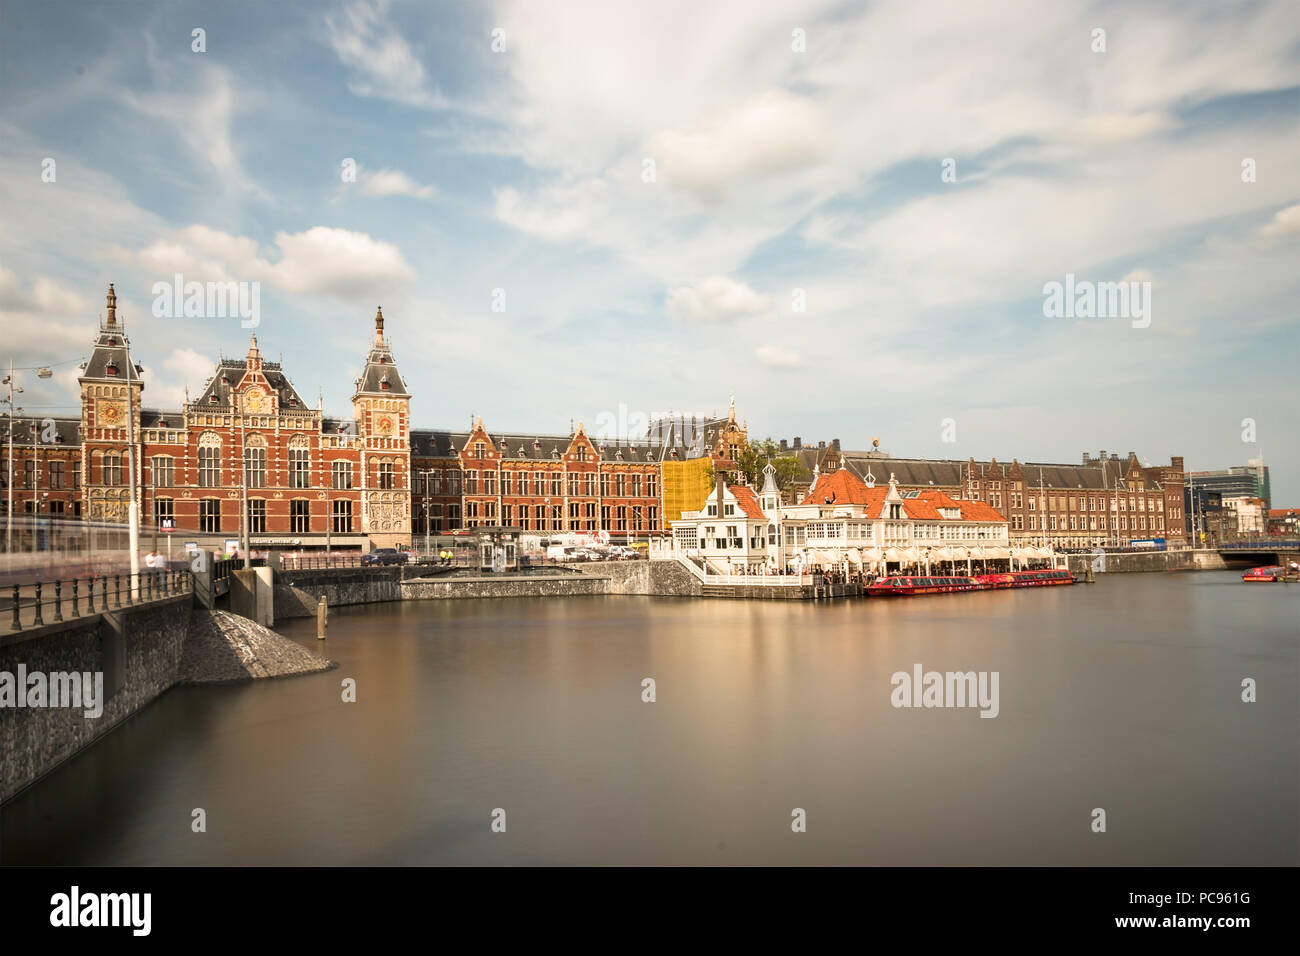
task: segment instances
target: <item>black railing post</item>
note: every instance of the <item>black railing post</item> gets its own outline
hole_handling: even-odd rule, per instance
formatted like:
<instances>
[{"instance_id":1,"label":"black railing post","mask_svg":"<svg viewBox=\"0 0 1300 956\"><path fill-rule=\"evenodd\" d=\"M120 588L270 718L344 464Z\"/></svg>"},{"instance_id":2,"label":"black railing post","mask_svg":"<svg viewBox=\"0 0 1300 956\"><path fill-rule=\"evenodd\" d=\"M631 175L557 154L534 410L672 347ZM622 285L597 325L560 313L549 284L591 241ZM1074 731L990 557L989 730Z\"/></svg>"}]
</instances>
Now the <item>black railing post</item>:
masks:
<instances>
[{"instance_id":1,"label":"black railing post","mask_svg":"<svg viewBox=\"0 0 1300 956\"><path fill-rule=\"evenodd\" d=\"M44 625L41 606L42 596L42 584L38 581L34 587L35 598L34 607L35 612L33 626L39 627Z\"/></svg>"},{"instance_id":2,"label":"black railing post","mask_svg":"<svg viewBox=\"0 0 1300 956\"><path fill-rule=\"evenodd\" d=\"M152 600L154 596L153 589L153 574L146 573L146 586L145 600Z\"/></svg>"},{"instance_id":3,"label":"black railing post","mask_svg":"<svg viewBox=\"0 0 1300 956\"><path fill-rule=\"evenodd\" d=\"M117 608L121 608L120 580L120 573L114 575L114 606ZM105 603L107 606L107 592L105 595Z\"/></svg>"},{"instance_id":4,"label":"black railing post","mask_svg":"<svg viewBox=\"0 0 1300 956\"><path fill-rule=\"evenodd\" d=\"M19 585L15 584L12 588L12 628L14 631L21 629L19 613Z\"/></svg>"},{"instance_id":5,"label":"black railing post","mask_svg":"<svg viewBox=\"0 0 1300 956\"><path fill-rule=\"evenodd\" d=\"M61 622L65 619L62 612L61 581L55 580L55 596L54 603L55 611L53 620L56 622Z\"/></svg>"},{"instance_id":6,"label":"black railing post","mask_svg":"<svg viewBox=\"0 0 1300 956\"><path fill-rule=\"evenodd\" d=\"M78 578L72 579L72 617L80 617L79 601Z\"/></svg>"}]
</instances>

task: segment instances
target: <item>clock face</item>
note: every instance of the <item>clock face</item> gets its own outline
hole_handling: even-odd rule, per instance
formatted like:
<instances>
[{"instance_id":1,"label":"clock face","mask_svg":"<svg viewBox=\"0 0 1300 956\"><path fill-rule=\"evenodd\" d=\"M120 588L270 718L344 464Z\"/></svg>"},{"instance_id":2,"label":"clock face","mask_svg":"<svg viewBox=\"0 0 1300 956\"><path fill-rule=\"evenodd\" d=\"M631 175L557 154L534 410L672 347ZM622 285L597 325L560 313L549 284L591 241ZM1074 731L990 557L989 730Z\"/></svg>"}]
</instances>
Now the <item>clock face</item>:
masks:
<instances>
[{"instance_id":1,"label":"clock face","mask_svg":"<svg viewBox=\"0 0 1300 956\"><path fill-rule=\"evenodd\" d=\"M377 430L380 435L385 436L391 435L394 429L394 423L391 417L385 416L379 419L377 423Z\"/></svg>"},{"instance_id":2,"label":"clock face","mask_svg":"<svg viewBox=\"0 0 1300 956\"><path fill-rule=\"evenodd\" d=\"M102 400L97 403L96 415L99 422L110 427L122 424L125 418L125 406L123 402Z\"/></svg>"}]
</instances>

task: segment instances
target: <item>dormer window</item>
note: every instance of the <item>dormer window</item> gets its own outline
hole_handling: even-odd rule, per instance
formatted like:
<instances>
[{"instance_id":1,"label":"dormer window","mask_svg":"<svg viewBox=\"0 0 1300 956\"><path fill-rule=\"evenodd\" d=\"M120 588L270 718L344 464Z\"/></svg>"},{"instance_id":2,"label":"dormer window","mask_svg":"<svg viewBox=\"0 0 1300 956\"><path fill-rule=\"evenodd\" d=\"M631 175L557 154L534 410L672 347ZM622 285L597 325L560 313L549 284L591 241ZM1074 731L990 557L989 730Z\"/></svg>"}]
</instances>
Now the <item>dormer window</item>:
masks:
<instances>
[{"instance_id":1,"label":"dormer window","mask_svg":"<svg viewBox=\"0 0 1300 956\"><path fill-rule=\"evenodd\" d=\"M217 404L219 400L217 395L214 393L209 396L209 404Z\"/></svg>"},{"instance_id":2,"label":"dormer window","mask_svg":"<svg viewBox=\"0 0 1300 956\"><path fill-rule=\"evenodd\" d=\"M109 363L106 367L106 374L110 376L116 376L119 370L117 364Z\"/></svg>"},{"instance_id":3,"label":"dormer window","mask_svg":"<svg viewBox=\"0 0 1300 956\"><path fill-rule=\"evenodd\" d=\"M386 375L380 382L380 390L387 391L391 389L390 383Z\"/></svg>"}]
</instances>

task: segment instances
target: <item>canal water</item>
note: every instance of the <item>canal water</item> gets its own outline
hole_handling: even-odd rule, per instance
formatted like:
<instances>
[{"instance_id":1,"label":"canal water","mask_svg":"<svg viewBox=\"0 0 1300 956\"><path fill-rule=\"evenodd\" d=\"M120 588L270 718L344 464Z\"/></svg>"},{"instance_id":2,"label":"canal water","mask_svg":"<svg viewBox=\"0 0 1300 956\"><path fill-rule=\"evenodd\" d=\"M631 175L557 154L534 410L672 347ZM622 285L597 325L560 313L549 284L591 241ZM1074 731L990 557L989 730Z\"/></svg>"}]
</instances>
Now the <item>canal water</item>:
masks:
<instances>
[{"instance_id":1,"label":"canal water","mask_svg":"<svg viewBox=\"0 0 1300 956\"><path fill-rule=\"evenodd\" d=\"M2 808L0 853L9 864L1291 864L1300 860L1299 586L1243 585L1235 572L1113 575L1092 586L826 604L624 597L415 602L333 610L324 646L314 639L314 620L288 622L282 633L339 661L339 670L288 680L176 689ZM972 708L895 708L891 676L924 670L998 672L998 716L984 719ZM1241 701L1246 678L1256 681L1257 702ZM344 679L355 680L356 703L341 700ZM206 814L206 833L191 832L196 807ZM792 831L795 808L805 811L806 833ZM655 702L642 701L645 678L654 679ZM1105 832L1093 832L1096 807L1105 811ZM491 829L496 810L504 811L505 833Z\"/></svg>"}]
</instances>

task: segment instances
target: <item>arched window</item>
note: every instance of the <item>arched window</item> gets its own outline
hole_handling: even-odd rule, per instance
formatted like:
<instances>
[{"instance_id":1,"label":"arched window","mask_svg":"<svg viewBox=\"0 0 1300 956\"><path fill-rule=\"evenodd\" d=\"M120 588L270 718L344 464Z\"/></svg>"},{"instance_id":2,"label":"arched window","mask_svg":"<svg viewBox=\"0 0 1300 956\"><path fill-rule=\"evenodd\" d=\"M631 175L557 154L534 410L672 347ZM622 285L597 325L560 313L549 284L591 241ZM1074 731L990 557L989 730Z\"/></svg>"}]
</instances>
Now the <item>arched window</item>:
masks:
<instances>
[{"instance_id":1,"label":"arched window","mask_svg":"<svg viewBox=\"0 0 1300 956\"><path fill-rule=\"evenodd\" d=\"M310 488L310 452L308 440L302 435L291 438L289 449L290 487L295 488Z\"/></svg>"},{"instance_id":2,"label":"arched window","mask_svg":"<svg viewBox=\"0 0 1300 956\"><path fill-rule=\"evenodd\" d=\"M261 488L266 486L266 465L267 451L265 438L260 435L252 435L247 438L244 451L245 479L248 488Z\"/></svg>"},{"instance_id":3,"label":"arched window","mask_svg":"<svg viewBox=\"0 0 1300 956\"><path fill-rule=\"evenodd\" d=\"M200 487L219 487L221 483L220 469L221 441L220 437L217 433L209 431L202 434L199 439L198 458L199 482Z\"/></svg>"}]
</instances>

